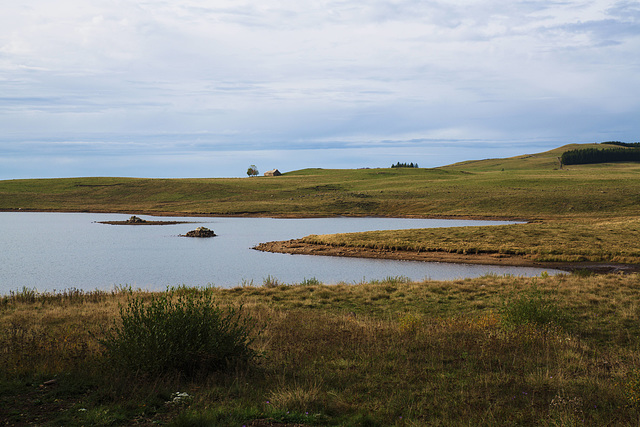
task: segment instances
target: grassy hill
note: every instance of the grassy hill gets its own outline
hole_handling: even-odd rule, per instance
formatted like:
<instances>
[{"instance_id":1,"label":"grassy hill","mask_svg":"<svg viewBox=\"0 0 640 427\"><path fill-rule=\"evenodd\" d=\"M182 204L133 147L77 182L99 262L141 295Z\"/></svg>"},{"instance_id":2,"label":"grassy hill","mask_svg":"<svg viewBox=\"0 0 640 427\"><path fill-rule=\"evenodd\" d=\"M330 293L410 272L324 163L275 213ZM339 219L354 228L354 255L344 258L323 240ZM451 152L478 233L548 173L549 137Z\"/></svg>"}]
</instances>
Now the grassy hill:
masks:
<instances>
[{"instance_id":1,"label":"grassy hill","mask_svg":"<svg viewBox=\"0 0 640 427\"><path fill-rule=\"evenodd\" d=\"M540 219L544 218L629 216L639 214L640 198L639 183L640 165L632 163L585 165L559 168L558 158L563 151L597 144L573 144L543 153L508 158L465 162L439 168L425 169L401 168L348 170L308 169L286 173L279 177L187 179L77 178L0 181L0 210L79 211L193 215L317 216L351 215L362 216L460 216Z\"/></svg>"}]
</instances>

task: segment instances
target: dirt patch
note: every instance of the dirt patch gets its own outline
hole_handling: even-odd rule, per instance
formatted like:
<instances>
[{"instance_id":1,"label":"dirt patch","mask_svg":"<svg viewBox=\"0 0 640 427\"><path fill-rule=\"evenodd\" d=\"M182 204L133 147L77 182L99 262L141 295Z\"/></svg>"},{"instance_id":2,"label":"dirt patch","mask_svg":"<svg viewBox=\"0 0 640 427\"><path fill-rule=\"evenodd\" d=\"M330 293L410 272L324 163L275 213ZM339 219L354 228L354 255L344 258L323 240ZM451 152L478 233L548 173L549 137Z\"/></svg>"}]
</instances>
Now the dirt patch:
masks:
<instances>
[{"instance_id":1,"label":"dirt patch","mask_svg":"<svg viewBox=\"0 0 640 427\"><path fill-rule=\"evenodd\" d=\"M442 251L426 252L375 249L305 243L299 240L295 240L268 242L257 245L253 249L267 252L310 255L336 256L419 261L476 264L533 267L555 269L567 271L585 270L597 273L604 273L621 272L625 273L640 272L640 265L632 264L599 263L591 262L541 262L529 259L523 256L500 254L467 254L451 253Z\"/></svg>"}]
</instances>

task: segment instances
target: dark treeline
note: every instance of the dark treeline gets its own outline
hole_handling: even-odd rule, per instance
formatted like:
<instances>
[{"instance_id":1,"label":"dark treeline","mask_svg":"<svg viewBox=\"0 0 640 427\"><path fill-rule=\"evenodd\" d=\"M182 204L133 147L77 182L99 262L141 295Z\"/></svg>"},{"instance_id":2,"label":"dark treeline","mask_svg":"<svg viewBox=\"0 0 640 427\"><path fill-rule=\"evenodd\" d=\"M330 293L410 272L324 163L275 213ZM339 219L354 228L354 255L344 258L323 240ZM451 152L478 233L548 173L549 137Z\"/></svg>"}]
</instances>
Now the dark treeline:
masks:
<instances>
[{"instance_id":1,"label":"dark treeline","mask_svg":"<svg viewBox=\"0 0 640 427\"><path fill-rule=\"evenodd\" d=\"M391 165L391 168L417 168L419 167L417 163L404 163L398 162L394 165Z\"/></svg>"},{"instance_id":2,"label":"dark treeline","mask_svg":"<svg viewBox=\"0 0 640 427\"><path fill-rule=\"evenodd\" d=\"M561 159L562 164L566 165L579 164L608 163L606 162L640 162L640 148L620 148L606 149L586 148L567 151L562 154Z\"/></svg>"},{"instance_id":3,"label":"dark treeline","mask_svg":"<svg viewBox=\"0 0 640 427\"><path fill-rule=\"evenodd\" d=\"M602 142L602 144L605 144L614 145L626 147L636 147L640 148L640 142L628 143L617 141L608 141L606 142Z\"/></svg>"}]
</instances>

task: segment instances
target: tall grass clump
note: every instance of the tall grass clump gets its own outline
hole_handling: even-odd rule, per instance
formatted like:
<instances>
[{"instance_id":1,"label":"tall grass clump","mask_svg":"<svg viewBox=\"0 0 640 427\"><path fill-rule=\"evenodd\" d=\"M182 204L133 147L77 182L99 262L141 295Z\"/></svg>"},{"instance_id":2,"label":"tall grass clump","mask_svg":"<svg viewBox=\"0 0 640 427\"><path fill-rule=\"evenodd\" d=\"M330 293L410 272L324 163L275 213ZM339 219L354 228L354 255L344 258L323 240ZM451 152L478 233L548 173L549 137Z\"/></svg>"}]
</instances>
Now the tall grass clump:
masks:
<instances>
[{"instance_id":1,"label":"tall grass clump","mask_svg":"<svg viewBox=\"0 0 640 427\"><path fill-rule=\"evenodd\" d=\"M314 277L308 279L306 278L305 277L301 283L300 281L300 285L303 286L317 286L322 285L322 282L316 278Z\"/></svg>"},{"instance_id":2,"label":"tall grass clump","mask_svg":"<svg viewBox=\"0 0 640 427\"><path fill-rule=\"evenodd\" d=\"M217 305L210 293L178 293L169 291L158 296L154 296L146 304L141 297L132 297L125 306L120 306L120 322L115 321L111 329L104 331L104 338L99 341L105 351L105 356L113 368L123 368L143 374L155 374L169 372L176 372L188 375L211 371L221 370L251 362L259 355L250 347L255 338L254 329L251 325L251 319L243 314L242 307L236 308L230 307L222 308Z\"/></svg>"},{"instance_id":3,"label":"tall grass clump","mask_svg":"<svg viewBox=\"0 0 640 427\"><path fill-rule=\"evenodd\" d=\"M270 275L267 276L267 277L263 279L263 286L267 288L273 288L279 286L280 286L280 282L274 277Z\"/></svg>"},{"instance_id":4,"label":"tall grass clump","mask_svg":"<svg viewBox=\"0 0 640 427\"><path fill-rule=\"evenodd\" d=\"M536 325L540 326L552 324L565 327L569 319L566 313L561 310L556 301L536 287L534 287L507 301L502 310L502 317L503 321L507 326L514 327L526 325Z\"/></svg>"}]
</instances>

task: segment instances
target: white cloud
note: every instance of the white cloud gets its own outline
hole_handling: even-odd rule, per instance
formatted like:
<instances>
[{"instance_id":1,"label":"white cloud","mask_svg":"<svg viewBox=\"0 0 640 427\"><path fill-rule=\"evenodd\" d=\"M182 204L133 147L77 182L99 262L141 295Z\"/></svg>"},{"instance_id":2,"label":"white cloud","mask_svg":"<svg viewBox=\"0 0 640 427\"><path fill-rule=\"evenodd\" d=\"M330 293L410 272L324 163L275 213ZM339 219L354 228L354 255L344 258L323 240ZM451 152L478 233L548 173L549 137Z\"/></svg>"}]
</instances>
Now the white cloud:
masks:
<instances>
[{"instance_id":1,"label":"white cloud","mask_svg":"<svg viewBox=\"0 0 640 427\"><path fill-rule=\"evenodd\" d=\"M408 138L427 139L530 141L541 139L567 142L603 139L637 140L640 91L640 6L632 1L483 1L477 0L425 1L405 0L356 2L347 0L291 1L129 1L27 0L6 5L0 18L0 113L0 157L7 154L12 140L95 140L132 141L141 138L168 153L203 143L210 149L267 149L274 143L297 150L327 141L402 141Z\"/></svg>"}]
</instances>

